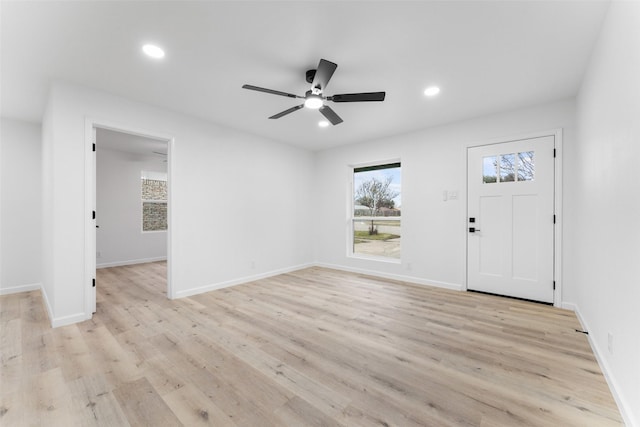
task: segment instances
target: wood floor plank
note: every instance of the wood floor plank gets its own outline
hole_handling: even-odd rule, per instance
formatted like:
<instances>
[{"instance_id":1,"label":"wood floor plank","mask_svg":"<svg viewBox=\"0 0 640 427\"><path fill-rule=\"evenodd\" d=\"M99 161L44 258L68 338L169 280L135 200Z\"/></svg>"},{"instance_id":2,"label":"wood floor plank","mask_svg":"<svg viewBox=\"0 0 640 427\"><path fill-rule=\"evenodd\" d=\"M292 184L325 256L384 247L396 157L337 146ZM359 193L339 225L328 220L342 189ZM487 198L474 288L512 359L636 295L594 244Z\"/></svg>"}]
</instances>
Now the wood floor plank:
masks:
<instances>
[{"instance_id":1,"label":"wood floor plank","mask_svg":"<svg viewBox=\"0 0 640 427\"><path fill-rule=\"evenodd\" d=\"M0 347L2 350L0 354L0 362L3 369L0 372L0 393L4 394L16 391L16 386L20 383L21 373L22 345L21 336L21 319L15 318L2 323L0 334ZM8 387L13 386L13 388Z\"/></svg>"},{"instance_id":2,"label":"wood floor plank","mask_svg":"<svg viewBox=\"0 0 640 427\"><path fill-rule=\"evenodd\" d=\"M22 390L14 391L1 390L0 397L0 425L15 426L25 425L23 421L26 406L23 400Z\"/></svg>"},{"instance_id":3,"label":"wood floor plank","mask_svg":"<svg viewBox=\"0 0 640 427\"><path fill-rule=\"evenodd\" d=\"M246 341L238 340L237 335L223 330L219 330L217 340L220 345L254 368L267 374L271 380L276 382L289 390L297 396L312 403L317 409L331 416L337 416L351 403L351 399L326 386L320 381L314 380L288 365L281 360L268 354L260 346L265 343L258 341L258 346L249 346L245 344Z\"/></svg>"},{"instance_id":4,"label":"wood floor plank","mask_svg":"<svg viewBox=\"0 0 640 427\"><path fill-rule=\"evenodd\" d=\"M20 425L61 426L68 426L74 424L74 418L73 403L69 392L68 385L60 368L54 368L40 374L34 375L28 378L25 383L25 387L22 391L23 397L24 408L15 408L22 412L23 417Z\"/></svg>"},{"instance_id":5,"label":"wood floor plank","mask_svg":"<svg viewBox=\"0 0 640 427\"><path fill-rule=\"evenodd\" d=\"M186 426L222 426L235 427L236 425L231 418L223 411L219 408L198 389L192 385L179 388L169 393L163 397L166 402L180 420Z\"/></svg>"},{"instance_id":6,"label":"wood floor plank","mask_svg":"<svg viewBox=\"0 0 640 427\"><path fill-rule=\"evenodd\" d=\"M174 366L163 354L159 353L145 360L142 365L144 369L144 375L153 386L158 393L163 396L181 388L186 386L188 382L186 378L173 368Z\"/></svg>"},{"instance_id":7,"label":"wood floor plank","mask_svg":"<svg viewBox=\"0 0 640 427\"><path fill-rule=\"evenodd\" d=\"M130 381L141 378L144 374L143 370L136 361L134 355L123 349L117 339L111 334L107 328L100 326L87 333L83 334L84 341L88 347L92 348L93 363L100 365L102 370L106 372L105 377L113 384L117 384Z\"/></svg>"},{"instance_id":8,"label":"wood floor plank","mask_svg":"<svg viewBox=\"0 0 640 427\"><path fill-rule=\"evenodd\" d=\"M112 387L102 374L94 374L81 377L69 382L69 388L75 407L74 413L75 413L74 421L80 425L91 425L110 426L117 427L130 425L125 415L112 392Z\"/></svg>"},{"instance_id":9,"label":"wood floor plank","mask_svg":"<svg viewBox=\"0 0 640 427\"><path fill-rule=\"evenodd\" d=\"M573 312L524 301L410 284L392 280L314 267L178 300L166 299L166 263L160 262L98 270L97 311L90 321L51 330L39 291L0 296L0 425L210 425L235 427L274 426L572 426L621 426L622 420L585 335L574 331L581 327Z\"/></svg>"},{"instance_id":10,"label":"wood floor plank","mask_svg":"<svg viewBox=\"0 0 640 427\"><path fill-rule=\"evenodd\" d=\"M99 362L101 354L100 349L93 349L88 345L78 327L72 325L68 327L58 328L53 330L52 334L55 345L55 353L58 357L58 363L65 377L69 382L78 378L100 372L103 368Z\"/></svg>"},{"instance_id":11,"label":"wood floor plank","mask_svg":"<svg viewBox=\"0 0 640 427\"><path fill-rule=\"evenodd\" d=\"M28 291L23 293L18 293L6 295L0 298L0 325L4 325L4 322L20 318L20 300L25 300L29 299Z\"/></svg>"},{"instance_id":12,"label":"wood floor plank","mask_svg":"<svg viewBox=\"0 0 640 427\"><path fill-rule=\"evenodd\" d=\"M278 425L271 415L272 410L266 412L261 409L259 403L263 396L253 393L243 394L225 378L221 378L217 373L211 371L209 362L202 359L197 355L192 354L187 345L181 342L175 337L164 334L154 338L154 343L172 364L173 368L187 383L192 384L200 390L218 407L226 413L233 422L239 426L253 426L257 425L266 426ZM243 372L237 372L237 375L241 376Z\"/></svg>"},{"instance_id":13,"label":"wood floor plank","mask_svg":"<svg viewBox=\"0 0 640 427\"><path fill-rule=\"evenodd\" d=\"M133 381L122 384L112 392L126 415L128 422L133 425L156 426L183 426L179 420L152 386L145 377Z\"/></svg>"},{"instance_id":14,"label":"wood floor plank","mask_svg":"<svg viewBox=\"0 0 640 427\"><path fill-rule=\"evenodd\" d=\"M275 411L275 414L280 418L282 425L291 426L339 427L344 425L335 421L335 418L331 418L303 399L299 397L295 396Z\"/></svg>"},{"instance_id":15,"label":"wood floor plank","mask_svg":"<svg viewBox=\"0 0 640 427\"><path fill-rule=\"evenodd\" d=\"M23 375L27 376L45 372L58 366L59 354L55 347L53 340L54 333L50 328L40 293L35 291L27 293L28 298L19 299L21 320L22 366Z\"/></svg>"}]
</instances>

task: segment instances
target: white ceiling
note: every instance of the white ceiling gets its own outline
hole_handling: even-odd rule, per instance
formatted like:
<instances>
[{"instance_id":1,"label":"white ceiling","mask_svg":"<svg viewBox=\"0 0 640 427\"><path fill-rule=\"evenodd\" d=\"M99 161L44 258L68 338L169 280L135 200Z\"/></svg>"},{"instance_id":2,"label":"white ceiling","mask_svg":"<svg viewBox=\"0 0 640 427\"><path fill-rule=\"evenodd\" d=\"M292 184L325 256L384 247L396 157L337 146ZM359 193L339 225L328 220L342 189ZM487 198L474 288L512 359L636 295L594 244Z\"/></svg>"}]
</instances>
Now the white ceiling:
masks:
<instances>
[{"instance_id":1,"label":"white ceiling","mask_svg":"<svg viewBox=\"0 0 640 427\"><path fill-rule=\"evenodd\" d=\"M40 122L50 82L57 79L96 88L128 98L174 110L265 137L316 150L411 131L511 109L534 105L575 96L609 2L591 1L284 1L231 2L209 1L86 1L1 1L1 96L0 115ZM241 89L245 83L303 95L310 85L305 80L305 70L316 67L321 57L339 65L324 95L385 90L388 96L383 103L329 104L345 120L342 124L319 129L320 112L303 109L275 121L267 117L301 103L297 100ZM163 46L167 56L161 61L142 56L141 46L149 41ZM443 90L436 98L425 98L423 90L434 83Z\"/></svg>"},{"instance_id":2,"label":"white ceiling","mask_svg":"<svg viewBox=\"0 0 640 427\"><path fill-rule=\"evenodd\" d=\"M96 134L97 147L100 149L106 149L125 152L142 156L155 158L164 161L168 152L168 141L156 139L115 131L106 129L98 128Z\"/></svg>"}]
</instances>

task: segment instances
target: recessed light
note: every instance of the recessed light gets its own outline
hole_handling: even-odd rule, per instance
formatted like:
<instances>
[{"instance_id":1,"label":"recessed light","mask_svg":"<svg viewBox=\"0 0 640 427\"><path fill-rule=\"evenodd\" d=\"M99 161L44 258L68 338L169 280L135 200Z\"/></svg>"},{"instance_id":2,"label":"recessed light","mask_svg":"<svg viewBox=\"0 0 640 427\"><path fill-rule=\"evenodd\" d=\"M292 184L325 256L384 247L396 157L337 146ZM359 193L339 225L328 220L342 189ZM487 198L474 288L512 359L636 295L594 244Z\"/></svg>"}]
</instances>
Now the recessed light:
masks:
<instances>
[{"instance_id":1,"label":"recessed light","mask_svg":"<svg viewBox=\"0 0 640 427\"><path fill-rule=\"evenodd\" d=\"M329 122L327 121L320 121L318 124L318 126L324 128L329 126Z\"/></svg>"},{"instance_id":2,"label":"recessed light","mask_svg":"<svg viewBox=\"0 0 640 427\"><path fill-rule=\"evenodd\" d=\"M165 52L159 47L155 45L149 44L147 44L142 47L144 53L149 56L153 58L159 59L164 57L165 56Z\"/></svg>"},{"instance_id":3,"label":"recessed light","mask_svg":"<svg viewBox=\"0 0 640 427\"><path fill-rule=\"evenodd\" d=\"M440 92L440 88L435 86L432 86L425 89L424 94L427 96L431 97L436 95Z\"/></svg>"}]
</instances>

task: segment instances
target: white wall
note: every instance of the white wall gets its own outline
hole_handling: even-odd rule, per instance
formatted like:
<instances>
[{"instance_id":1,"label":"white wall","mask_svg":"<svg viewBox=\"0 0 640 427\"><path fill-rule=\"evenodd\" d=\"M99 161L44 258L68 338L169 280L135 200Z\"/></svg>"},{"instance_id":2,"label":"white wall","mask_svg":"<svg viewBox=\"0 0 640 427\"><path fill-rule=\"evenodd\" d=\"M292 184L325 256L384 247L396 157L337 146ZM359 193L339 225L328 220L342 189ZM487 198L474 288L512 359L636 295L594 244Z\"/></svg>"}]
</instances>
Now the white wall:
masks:
<instances>
[{"instance_id":1,"label":"white wall","mask_svg":"<svg viewBox=\"0 0 640 427\"><path fill-rule=\"evenodd\" d=\"M172 243L170 256L173 293L179 297L302 266L312 262L312 239L308 236L312 207L308 189L312 186L313 155L309 152L184 116L89 89L63 84L54 84L50 97L51 105L43 119L53 138L43 138L45 166L51 176L53 201L45 205L44 215L51 218L51 239L45 239L44 256L45 265L53 266L44 279L44 288L53 292L48 298L54 326L80 321L89 316L85 306L85 293L89 292L85 272L85 232L89 215L85 202L85 159L86 149L85 118L90 117L124 130L142 130L175 138L170 169L171 216L170 224Z\"/></svg>"},{"instance_id":2,"label":"white wall","mask_svg":"<svg viewBox=\"0 0 640 427\"><path fill-rule=\"evenodd\" d=\"M577 167L570 183L573 194L572 220L576 223L568 232L567 240L571 245L565 264L567 280L579 291L575 301L584 324L589 330L589 336L599 358L617 392L628 425L640 426L640 296L640 182L638 163L640 156L640 46L640 2L613 2L594 51L577 100L577 120L579 140L575 153ZM612 352L608 348L608 332L613 335Z\"/></svg>"},{"instance_id":3,"label":"white wall","mask_svg":"<svg viewBox=\"0 0 640 427\"><path fill-rule=\"evenodd\" d=\"M319 195L315 204L318 208L316 259L322 264L352 270L359 270L420 283L434 284L457 289L464 288L466 271L466 148L502 137L508 138L533 132L564 128L564 147L573 145L575 141L574 124L574 101L568 100L542 106L500 114L384 139L322 151L316 154L316 171L315 192ZM402 166L402 264L397 264L347 257L349 203L349 165L388 160L401 159ZM458 200L443 201L443 190L458 192ZM572 298L576 290L564 288L564 298Z\"/></svg>"},{"instance_id":4,"label":"white wall","mask_svg":"<svg viewBox=\"0 0 640 427\"><path fill-rule=\"evenodd\" d=\"M105 267L132 264L166 259L167 251L167 231L142 232L141 171L166 172L167 164L163 162L164 157L151 156L101 148L100 138L98 136L96 156L97 224L100 228L96 230L97 267Z\"/></svg>"},{"instance_id":5,"label":"white wall","mask_svg":"<svg viewBox=\"0 0 640 427\"><path fill-rule=\"evenodd\" d=\"M0 294L40 289L42 277L41 261L42 233L41 217L42 213L41 150L41 126L36 124L2 118L0 129L0 210Z\"/></svg>"}]
</instances>

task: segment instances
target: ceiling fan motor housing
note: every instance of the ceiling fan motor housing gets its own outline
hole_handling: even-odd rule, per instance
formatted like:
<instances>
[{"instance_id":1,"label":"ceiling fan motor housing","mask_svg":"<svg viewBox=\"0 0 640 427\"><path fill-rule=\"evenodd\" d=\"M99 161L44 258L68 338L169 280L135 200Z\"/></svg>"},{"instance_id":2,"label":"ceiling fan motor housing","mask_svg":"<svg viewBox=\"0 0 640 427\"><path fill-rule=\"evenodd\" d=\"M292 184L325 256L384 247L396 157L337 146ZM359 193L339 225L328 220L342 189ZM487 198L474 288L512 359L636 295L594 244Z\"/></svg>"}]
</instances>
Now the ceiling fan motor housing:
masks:
<instances>
[{"instance_id":1,"label":"ceiling fan motor housing","mask_svg":"<svg viewBox=\"0 0 640 427\"><path fill-rule=\"evenodd\" d=\"M306 81L311 84L313 81L315 77L316 71L316 69L311 69L306 71Z\"/></svg>"}]
</instances>

